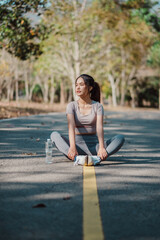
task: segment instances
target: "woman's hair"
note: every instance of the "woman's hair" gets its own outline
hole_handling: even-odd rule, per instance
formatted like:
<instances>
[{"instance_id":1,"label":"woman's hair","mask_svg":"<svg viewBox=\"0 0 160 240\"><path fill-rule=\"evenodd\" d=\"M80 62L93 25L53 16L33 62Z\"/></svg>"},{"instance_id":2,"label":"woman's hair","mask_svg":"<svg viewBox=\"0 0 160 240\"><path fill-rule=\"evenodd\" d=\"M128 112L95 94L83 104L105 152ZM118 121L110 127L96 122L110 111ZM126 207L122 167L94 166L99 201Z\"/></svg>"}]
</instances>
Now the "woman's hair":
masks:
<instances>
[{"instance_id":1,"label":"woman's hair","mask_svg":"<svg viewBox=\"0 0 160 240\"><path fill-rule=\"evenodd\" d=\"M81 78L83 79L85 83L88 87L88 90L91 85L93 87L91 91L90 92L90 97L92 100L100 102L100 87L98 83L94 81L93 77L92 77L89 75L85 74L81 74L76 80L75 82L77 82L78 79Z\"/></svg>"}]
</instances>

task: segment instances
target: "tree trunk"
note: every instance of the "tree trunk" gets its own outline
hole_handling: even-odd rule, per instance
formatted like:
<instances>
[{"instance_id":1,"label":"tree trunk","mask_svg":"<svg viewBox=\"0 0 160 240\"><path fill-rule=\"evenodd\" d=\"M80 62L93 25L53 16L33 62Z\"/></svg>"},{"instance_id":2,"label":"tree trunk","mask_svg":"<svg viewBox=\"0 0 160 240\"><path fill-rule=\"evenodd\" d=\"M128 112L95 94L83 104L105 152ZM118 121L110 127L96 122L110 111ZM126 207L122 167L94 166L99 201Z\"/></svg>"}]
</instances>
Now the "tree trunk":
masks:
<instances>
[{"instance_id":1,"label":"tree trunk","mask_svg":"<svg viewBox=\"0 0 160 240\"><path fill-rule=\"evenodd\" d=\"M18 87L19 89L18 82L18 78L15 83L15 86L16 98L17 103L19 100L19 96L18 89L19 91Z\"/></svg>"},{"instance_id":2,"label":"tree trunk","mask_svg":"<svg viewBox=\"0 0 160 240\"><path fill-rule=\"evenodd\" d=\"M75 87L75 80L74 71L72 71L71 74L72 90L74 100L76 100Z\"/></svg>"},{"instance_id":3,"label":"tree trunk","mask_svg":"<svg viewBox=\"0 0 160 240\"><path fill-rule=\"evenodd\" d=\"M74 100L77 100L77 97L75 93L75 82L76 78L80 75L80 61L79 44L77 36L76 39L73 44L74 50L74 54L73 52L74 56L73 55L74 59L74 65L70 67L70 74L72 85L73 96Z\"/></svg>"},{"instance_id":4,"label":"tree trunk","mask_svg":"<svg viewBox=\"0 0 160 240\"><path fill-rule=\"evenodd\" d=\"M73 44L74 48L74 67L72 67L71 72L72 72L71 74L72 84L73 94L74 100L77 100L77 97L75 93L75 82L76 78L80 75L80 49L79 44L78 37L77 33L76 33L75 40ZM75 31L76 31L76 27L78 24L77 18L75 21ZM78 15L78 12L77 13Z\"/></svg>"},{"instance_id":5,"label":"tree trunk","mask_svg":"<svg viewBox=\"0 0 160 240\"><path fill-rule=\"evenodd\" d=\"M125 49L124 51L123 47L121 47L121 55L122 65L121 80L121 98L120 105L123 106L124 106L125 100L126 87L125 89L126 85L125 87L126 83L126 74L125 70L126 66L126 60Z\"/></svg>"},{"instance_id":6,"label":"tree trunk","mask_svg":"<svg viewBox=\"0 0 160 240\"><path fill-rule=\"evenodd\" d=\"M64 89L63 79L60 84L60 103L62 106L65 102L65 98Z\"/></svg>"},{"instance_id":7,"label":"tree trunk","mask_svg":"<svg viewBox=\"0 0 160 240\"><path fill-rule=\"evenodd\" d=\"M29 97L29 101L33 100L32 99L32 94L34 89L36 85L37 84L33 84L31 88L30 87Z\"/></svg>"},{"instance_id":8,"label":"tree trunk","mask_svg":"<svg viewBox=\"0 0 160 240\"><path fill-rule=\"evenodd\" d=\"M117 106L116 91L116 85L114 81L114 77L110 74L108 74L108 78L110 82L111 86L112 94L112 103L115 108Z\"/></svg>"},{"instance_id":9,"label":"tree trunk","mask_svg":"<svg viewBox=\"0 0 160 240\"><path fill-rule=\"evenodd\" d=\"M67 102L71 102L72 100L72 95L73 97L72 93L72 89L70 87L69 91L69 95L67 101Z\"/></svg>"},{"instance_id":10,"label":"tree trunk","mask_svg":"<svg viewBox=\"0 0 160 240\"><path fill-rule=\"evenodd\" d=\"M126 93L125 89L125 85L124 80L121 84L121 98L120 105L123 106L124 106L125 102L125 91Z\"/></svg>"},{"instance_id":11,"label":"tree trunk","mask_svg":"<svg viewBox=\"0 0 160 240\"><path fill-rule=\"evenodd\" d=\"M11 90L10 82L7 86L7 102L10 102Z\"/></svg>"},{"instance_id":12,"label":"tree trunk","mask_svg":"<svg viewBox=\"0 0 160 240\"><path fill-rule=\"evenodd\" d=\"M14 97L14 85L12 81L12 84L10 86L10 100L12 101Z\"/></svg>"},{"instance_id":13,"label":"tree trunk","mask_svg":"<svg viewBox=\"0 0 160 240\"><path fill-rule=\"evenodd\" d=\"M48 83L48 78L49 77L45 78L44 86L43 97L44 102L47 103L48 101L48 92L49 88Z\"/></svg>"},{"instance_id":14,"label":"tree trunk","mask_svg":"<svg viewBox=\"0 0 160 240\"><path fill-rule=\"evenodd\" d=\"M16 62L16 65L15 68L16 66L15 71L15 86L16 98L17 103L19 100L19 94L18 90L19 92L18 79L18 65Z\"/></svg>"},{"instance_id":15,"label":"tree trunk","mask_svg":"<svg viewBox=\"0 0 160 240\"><path fill-rule=\"evenodd\" d=\"M10 77L8 77L7 79L6 77L7 84L6 89L7 87L7 101L9 102L11 99L11 85L12 81Z\"/></svg>"},{"instance_id":16,"label":"tree trunk","mask_svg":"<svg viewBox=\"0 0 160 240\"><path fill-rule=\"evenodd\" d=\"M101 89L103 88L101 86L100 88L100 101L103 106L104 102L104 96Z\"/></svg>"},{"instance_id":17,"label":"tree trunk","mask_svg":"<svg viewBox=\"0 0 160 240\"><path fill-rule=\"evenodd\" d=\"M80 58L79 53L80 55L79 50L79 45L78 38L76 35L76 39L74 43L75 57L74 56L75 60L75 71L76 79L80 74Z\"/></svg>"},{"instance_id":18,"label":"tree trunk","mask_svg":"<svg viewBox=\"0 0 160 240\"><path fill-rule=\"evenodd\" d=\"M126 89L125 82L126 78L125 80L126 77L125 74L125 70L122 70L122 72L121 77L122 75L121 82L121 98L120 105L123 106L124 106L125 101L125 97Z\"/></svg>"},{"instance_id":19,"label":"tree trunk","mask_svg":"<svg viewBox=\"0 0 160 240\"><path fill-rule=\"evenodd\" d=\"M25 97L28 102L29 100L29 83L27 74L27 70L24 70L24 74L25 84L25 94L26 92Z\"/></svg>"},{"instance_id":20,"label":"tree trunk","mask_svg":"<svg viewBox=\"0 0 160 240\"><path fill-rule=\"evenodd\" d=\"M135 92L132 86L129 88L129 89L131 97L131 107L134 108L136 107L136 97Z\"/></svg>"},{"instance_id":21,"label":"tree trunk","mask_svg":"<svg viewBox=\"0 0 160 240\"><path fill-rule=\"evenodd\" d=\"M51 79L51 83L50 96L50 103L53 104L54 102L55 89L54 84L54 76L52 76Z\"/></svg>"},{"instance_id":22,"label":"tree trunk","mask_svg":"<svg viewBox=\"0 0 160 240\"><path fill-rule=\"evenodd\" d=\"M160 108L160 83L159 85L159 110Z\"/></svg>"}]
</instances>

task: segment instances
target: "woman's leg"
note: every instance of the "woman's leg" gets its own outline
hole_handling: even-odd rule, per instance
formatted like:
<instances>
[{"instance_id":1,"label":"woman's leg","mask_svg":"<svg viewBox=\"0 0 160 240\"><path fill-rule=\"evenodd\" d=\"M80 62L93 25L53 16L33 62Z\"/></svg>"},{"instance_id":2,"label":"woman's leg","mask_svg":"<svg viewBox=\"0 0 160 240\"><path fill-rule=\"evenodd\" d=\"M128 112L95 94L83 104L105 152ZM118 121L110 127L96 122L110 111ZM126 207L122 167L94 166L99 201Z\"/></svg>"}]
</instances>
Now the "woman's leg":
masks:
<instances>
[{"instance_id":1,"label":"woman's leg","mask_svg":"<svg viewBox=\"0 0 160 240\"><path fill-rule=\"evenodd\" d=\"M110 156L117 152L122 146L123 145L125 140L123 135L119 135L121 134L117 135L112 138L107 140L106 143L106 150L108 154L108 156Z\"/></svg>"},{"instance_id":2,"label":"woman's leg","mask_svg":"<svg viewBox=\"0 0 160 240\"><path fill-rule=\"evenodd\" d=\"M121 134L117 135L112 138L108 139L105 143L105 147L108 154L108 157L112 155L118 151L122 146L123 145L125 140L123 135L119 135ZM99 146L99 144L97 144L96 147L96 152L98 152Z\"/></svg>"},{"instance_id":3,"label":"woman's leg","mask_svg":"<svg viewBox=\"0 0 160 240\"><path fill-rule=\"evenodd\" d=\"M55 145L57 149L61 152L68 158L68 153L70 145L69 143L69 139L63 136L59 133L57 131L53 131L55 132L52 132L50 137L52 141ZM85 153L80 147L76 145L77 150L79 155L85 155Z\"/></svg>"},{"instance_id":4,"label":"woman's leg","mask_svg":"<svg viewBox=\"0 0 160 240\"><path fill-rule=\"evenodd\" d=\"M53 143L55 144L56 148L66 156L68 155L69 145L69 140L66 138L62 136L61 135L61 134L55 131L51 133L50 137Z\"/></svg>"}]
</instances>

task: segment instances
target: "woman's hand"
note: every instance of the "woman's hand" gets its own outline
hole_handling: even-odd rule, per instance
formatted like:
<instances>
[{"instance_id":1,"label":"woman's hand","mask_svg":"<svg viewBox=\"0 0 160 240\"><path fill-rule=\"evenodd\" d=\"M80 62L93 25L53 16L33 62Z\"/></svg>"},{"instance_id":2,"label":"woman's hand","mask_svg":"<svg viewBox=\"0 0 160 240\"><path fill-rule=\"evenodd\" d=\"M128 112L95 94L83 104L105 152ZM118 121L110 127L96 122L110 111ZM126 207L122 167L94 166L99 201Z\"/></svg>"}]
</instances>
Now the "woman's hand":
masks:
<instances>
[{"instance_id":1,"label":"woman's hand","mask_svg":"<svg viewBox=\"0 0 160 240\"><path fill-rule=\"evenodd\" d=\"M68 157L72 160L74 160L75 156L79 154L78 153L76 149L77 148L74 148L70 147L68 153Z\"/></svg>"},{"instance_id":2,"label":"woman's hand","mask_svg":"<svg viewBox=\"0 0 160 240\"><path fill-rule=\"evenodd\" d=\"M105 148L99 148L97 156L98 155L101 159L101 160L105 160L106 159L108 155Z\"/></svg>"}]
</instances>

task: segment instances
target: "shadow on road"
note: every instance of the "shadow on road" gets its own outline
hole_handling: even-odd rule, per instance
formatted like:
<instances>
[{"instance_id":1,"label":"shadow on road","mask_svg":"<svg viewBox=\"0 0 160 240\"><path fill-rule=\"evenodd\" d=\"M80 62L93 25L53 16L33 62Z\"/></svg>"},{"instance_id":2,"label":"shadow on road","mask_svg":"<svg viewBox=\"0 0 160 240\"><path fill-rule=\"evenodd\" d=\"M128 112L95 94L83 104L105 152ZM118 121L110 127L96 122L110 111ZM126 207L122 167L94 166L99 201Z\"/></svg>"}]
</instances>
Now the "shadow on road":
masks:
<instances>
[{"instance_id":1,"label":"shadow on road","mask_svg":"<svg viewBox=\"0 0 160 240\"><path fill-rule=\"evenodd\" d=\"M67 240L73 239L77 240L82 239L83 195L83 168L79 166L75 168L72 163L54 148L53 157L54 164L49 165L45 164L45 154L44 143L53 130L59 131L64 134L67 134L67 125L65 114L53 114L21 118L12 120L0 121L0 177L1 181L0 216L0 233L1 239L16 239L14 240L43 239ZM106 240L154 240L160 239L160 207L159 203L160 197L159 191L160 187L160 181L159 177L160 167L160 153L159 149L160 135L160 113L156 112L149 113L143 112L106 112L104 128L105 132L105 140L117 134L124 134L125 138L125 143L122 149L116 154L112 156L106 161L102 162L100 166L95 167L102 220L105 237ZM41 208L33 208L36 204L42 203L47 207Z\"/></svg>"}]
</instances>

